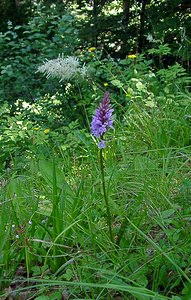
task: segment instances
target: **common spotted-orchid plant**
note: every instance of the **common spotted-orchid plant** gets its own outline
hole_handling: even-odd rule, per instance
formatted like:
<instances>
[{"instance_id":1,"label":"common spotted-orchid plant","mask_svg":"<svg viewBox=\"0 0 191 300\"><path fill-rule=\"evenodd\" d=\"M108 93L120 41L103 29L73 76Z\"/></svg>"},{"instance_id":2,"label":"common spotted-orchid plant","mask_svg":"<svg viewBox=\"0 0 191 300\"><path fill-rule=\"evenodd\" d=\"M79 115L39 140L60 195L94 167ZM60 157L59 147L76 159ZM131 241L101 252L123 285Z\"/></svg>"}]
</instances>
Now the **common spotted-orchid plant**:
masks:
<instances>
[{"instance_id":1,"label":"common spotted-orchid plant","mask_svg":"<svg viewBox=\"0 0 191 300\"><path fill-rule=\"evenodd\" d=\"M112 228L112 223L110 210L107 191L106 190L105 178L104 173L104 163L103 150L106 146L104 136L108 129L111 128L113 129L113 121L112 114L114 110L111 107L110 101L109 92L107 91L104 96L103 99L95 113L95 114L92 119L91 126L91 132L93 136L99 139L98 145L100 157L100 167L102 184L103 192L107 214L107 220L110 238L111 242L114 242Z\"/></svg>"}]
</instances>

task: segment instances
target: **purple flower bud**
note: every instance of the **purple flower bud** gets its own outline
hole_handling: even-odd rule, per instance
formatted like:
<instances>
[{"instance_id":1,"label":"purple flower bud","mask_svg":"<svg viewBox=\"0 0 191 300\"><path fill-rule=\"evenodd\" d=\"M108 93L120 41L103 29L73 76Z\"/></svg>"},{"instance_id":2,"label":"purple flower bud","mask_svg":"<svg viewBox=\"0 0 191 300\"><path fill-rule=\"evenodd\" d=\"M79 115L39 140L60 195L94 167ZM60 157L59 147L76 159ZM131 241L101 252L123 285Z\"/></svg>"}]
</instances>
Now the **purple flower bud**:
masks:
<instances>
[{"instance_id":1,"label":"purple flower bud","mask_svg":"<svg viewBox=\"0 0 191 300\"><path fill-rule=\"evenodd\" d=\"M106 141L102 140L98 143L98 147L101 149L104 149L106 146L105 142Z\"/></svg>"},{"instance_id":2,"label":"purple flower bud","mask_svg":"<svg viewBox=\"0 0 191 300\"><path fill-rule=\"evenodd\" d=\"M91 126L91 134L97 138L101 138L102 140L99 142L98 147L101 149L106 147L105 143L103 139L102 139L104 134L105 134L108 128L112 128L113 130L113 121L112 116L113 110L111 107L110 103L109 92L106 92L103 99L101 103L92 119Z\"/></svg>"}]
</instances>

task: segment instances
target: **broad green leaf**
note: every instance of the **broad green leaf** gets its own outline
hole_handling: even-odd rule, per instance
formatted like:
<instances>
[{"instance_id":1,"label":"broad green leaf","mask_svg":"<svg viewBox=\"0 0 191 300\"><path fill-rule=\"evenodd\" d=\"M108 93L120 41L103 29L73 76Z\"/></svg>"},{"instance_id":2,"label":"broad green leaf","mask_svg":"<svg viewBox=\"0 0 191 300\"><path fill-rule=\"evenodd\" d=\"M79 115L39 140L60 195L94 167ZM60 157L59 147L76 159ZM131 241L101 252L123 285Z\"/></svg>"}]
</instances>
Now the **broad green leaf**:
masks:
<instances>
[{"instance_id":1,"label":"broad green leaf","mask_svg":"<svg viewBox=\"0 0 191 300\"><path fill-rule=\"evenodd\" d=\"M39 163L39 169L45 181L49 184L53 184L53 173L54 167L53 162L51 162L47 160L40 160ZM56 176L57 188L58 186L61 190L63 188L64 180L64 175L62 171L55 165L56 172Z\"/></svg>"},{"instance_id":2,"label":"broad green leaf","mask_svg":"<svg viewBox=\"0 0 191 300\"><path fill-rule=\"evenodd\" d=\"M112 79L111 84L119 88L122 88L123 87L123 83L120 81L116 79L114 80L113 81Z\"/></svg>"}]
</instances>

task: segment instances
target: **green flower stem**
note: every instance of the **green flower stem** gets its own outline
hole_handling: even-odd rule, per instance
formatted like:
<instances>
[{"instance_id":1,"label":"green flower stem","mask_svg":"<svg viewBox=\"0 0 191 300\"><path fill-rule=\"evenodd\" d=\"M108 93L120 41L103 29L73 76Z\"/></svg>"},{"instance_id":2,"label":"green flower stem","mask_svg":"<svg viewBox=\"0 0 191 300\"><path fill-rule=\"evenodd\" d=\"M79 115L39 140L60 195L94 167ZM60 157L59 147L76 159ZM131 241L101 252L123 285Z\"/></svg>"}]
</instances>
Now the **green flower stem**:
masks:
<instances>
[{"instance_id":1,"label":"green flower stem","mask_svg":"<svg viewBox=\"0 0 191 300\"><path fill-rule=\"evenodd\" d=\"M106 208L107 212L107 219L109 230L109 232L110 238L112 242L114 241L113 236L111 222L111 215L109 205L108 196L106 192L105 181L104 170L104 166L103 159L104 161L103 154L103 149L100 149L100 164L101 176L103 192L105 203Z\"/></svg>"}]
</instances>

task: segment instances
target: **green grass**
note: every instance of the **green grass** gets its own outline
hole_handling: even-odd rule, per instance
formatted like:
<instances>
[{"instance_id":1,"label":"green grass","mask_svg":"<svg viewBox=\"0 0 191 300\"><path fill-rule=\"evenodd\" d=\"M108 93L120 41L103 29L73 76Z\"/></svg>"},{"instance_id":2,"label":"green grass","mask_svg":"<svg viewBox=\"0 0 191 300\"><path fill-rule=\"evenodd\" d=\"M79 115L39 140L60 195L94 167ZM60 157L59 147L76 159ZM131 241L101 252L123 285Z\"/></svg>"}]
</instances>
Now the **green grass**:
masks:
<instances>
[{"instance_id":1,"label":"green grass","mask_svg":"<svg viewBox=\"0 0 191 300\"><path fill-rule=\"evenodd\" d=\"M9 296L14 298L25 293L27 299L62 299L62 291L70 299L86 299L171 300L189 299L191 280L190 198L191 194L190 158L191 151L190 140L190 123L189 118L191 110L188 93L174 94L170 90L167 96L159 95L156 87L156 104L152 107L145 105L145 101L140 101L140 95L134 96L128 105L123 107L123 112L115 122L115 130L108 133L108 146L103 152L104 174L100 172L99 151L95 142L87 129L77 129L74 124L59 133L55 129L46 134L40 129L34 132L32 121L28 122L28 131L23 130L24 139L14 132L9 153L7 149L8 136L11 136L11 130L7 128L2 143L3 152L1 158L9 160L8 168L2 161L0 208L0 298L5 299ZM115 100L116 112L121 104ZM115 96L111 92L111 99Z\"/></svg>"}]
</instances>

